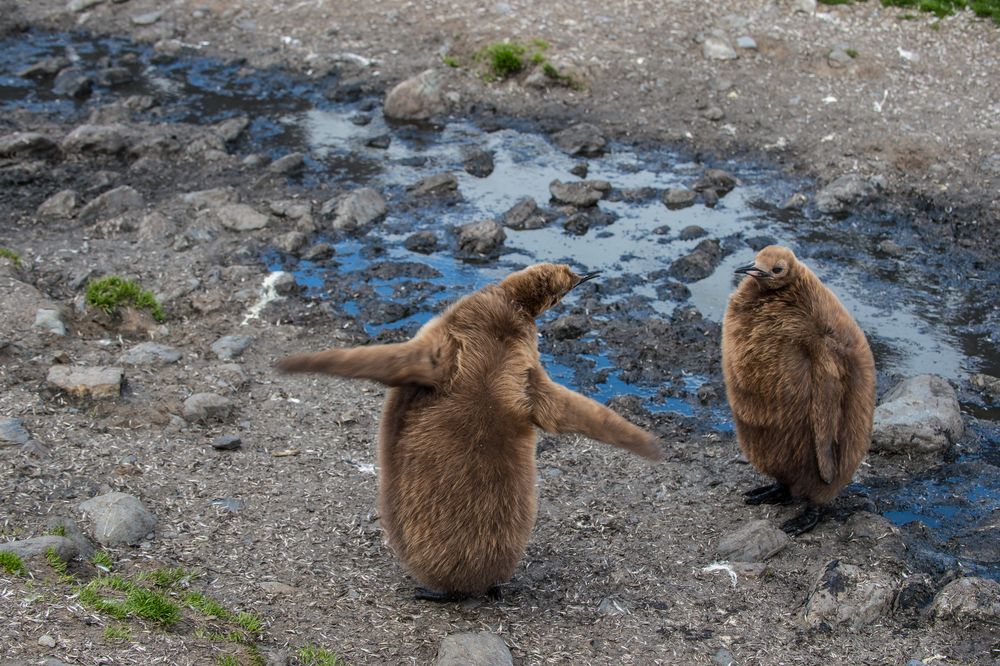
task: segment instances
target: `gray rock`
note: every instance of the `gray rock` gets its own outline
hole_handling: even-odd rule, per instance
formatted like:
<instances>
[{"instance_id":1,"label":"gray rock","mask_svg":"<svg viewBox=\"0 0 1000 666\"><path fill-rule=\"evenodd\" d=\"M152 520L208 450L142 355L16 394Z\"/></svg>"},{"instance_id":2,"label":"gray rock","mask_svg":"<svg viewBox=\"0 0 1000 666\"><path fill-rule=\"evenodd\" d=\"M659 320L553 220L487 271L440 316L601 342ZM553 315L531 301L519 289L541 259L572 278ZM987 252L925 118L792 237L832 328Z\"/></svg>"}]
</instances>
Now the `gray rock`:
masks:
<instances>
[{"instance_id":1,"label":"gray rock","mask_svg":"<svg viewBox=\"0 0 1000 666\"><path fill-rule=\"evenodd\" d=\"M238 435L222 435L213 439L212 446L217 450L235 450L240 448L242 443L241 437Z\"/></svg>"},{"instance_id":2,"label":"gray rock","mask_svg":"<svg viewBox=\"0 0 1000 666\"><path fill-rule=\"evenodd\" d=\"M463 166L466 172L478 178L484 178L489 176L494 170L494 162L492 153L483 149L475 148L469 148L464 153L464 162Z\"/></svg>"},{"instance_id":3,"label":"gray rock","mask_svg":"<svg viewBox=\"0 0 1000 666\"><path fill-rule=\"evenodd\" d=\"M702 112L702 116L708 120L715 122L722 120L725 116L725 112L718 106L713 105L708 107Z\"/></svg>"},{"instance_id":4,"label":"gray rock","mask_svg":"<svg viewBox=\"0 0 1000 666\"><path fill-rule=\"evenodd\" d=\"M694 282L710 276L721 262L723 255L721 247L718 241L713 239L705 239L700 242L692 252L674 261L668 270L668 274L684 282Z\"/></svg>"},{"instance_id":5,"label":"gray rock","mask_svg":"<svg viewBox=\"0 0 1000 666\"><path fill-rule=\"evenodd\" d=\"M51 635L47 634L42 634L37 640L37 644L43 647L49 648L53 648L57 646L57 641Z\"/></svg>"},{"instance_id":6,"label":"gray rock","mask_svg":"<svg viewBox=\"0 0 1000 666\"><path fill-rule=\"evenodd\" d=\"M298 231L292 231L281 235L274 239L274 246L278 249L291 254L295 254L305 246L308 241L308 237L305 233Z\"/></svg>"},{"instance_id":7,"label":"gray rock","mask_svg":"<svg viewBox=\"0 0 1000 666\"><path fill-rule=\"evenodd\" d=\"M238 116L221 122L214 126L215 133L225 142L235 141L250 124L250 119L246 116Z\"/></svg>"},{"instance_id":8,"label":"gray rock","mask_svg":"<svg viewBox=\"0 0 1000 666\"><path fill-rule=\"evenodd\" d=\"M678 235L680 240L692 240L706 236L709 233L704 228L697 225L688 225L681 230Z\"/></svg>"},{"instance_id":9,"label":"gray rock","mask_svg":"<svg viewBox=\"0 0 1000 666\"><path fill-rule=\"evenodd\" d=\"M133 347L119 357L119 362L126 365L155 365L177 363L182 357L182 353L173 347L153 342L144 342Z\"/></svg>"},{"instance_id":10,"label":"gray rock","mask_svg":"<svg viewBox=\"0 0 1000 666\"><path fill-rule=\"evenodd\" d=\"M239 203L240 199L239 192L229 187L221 187L205 190L190 192L181 195L181 199L187 204L192 206L198 210L217 208L230 204Z\"/></svg>"},{"instance_id":11,"label":"gray rock","mask_svg":"<svg viewBox=\"0 0 1000 666\"><path fill-rule=\"evenodd\" d=\"M87 97L91 94L93 87L93 79L83 69L75 67L69 67L59 72L54 81L52 89L55 94L76 99L83 99Z\"/></svg>"},{"instance_id":12,"label":"gray rock","mask_svg":"<svg viewBox=\"0 0 1000 666\"><path fill-rule=\"evenodd\" d=\"M597 609L598 616L623 616L631 613L627 605L619 599L610 596L603 598Z\"/></svg>"},{"instance_id":13,"label":"gray rock","mask_svg":"<svg viewBox=\"0 0 1000 666\"><path fill-rule=\"evenodd\" d=\"M516 204L503 214L502 218L504 226L517 230L536 229L545 226L546 220L544 216L539 213L537 202L531 197L525 197L518 201Z\"/></svg>"},{"instance_id":14,"label":"gray rock","mask_svg":"<svg viewBox=\"0 0 1000 666\"><path fill-rule=\"evenodd\" d=\"M743 49L752 50L757 50L757 44L751 36L745 35L737 38L736 43L737 46Z\"/></svg>"},{"instance_id":15,"label":"gray rock","mask_svg":"<svg viewBox=\"0 0 1000 666\"><path fill-rule=\"evenodd\" d=\"M446 110L446 104L443 92L443 82L441 74L435 70L429 69L416 76L399 83L387 94L382 111L386 117L402 120L425 120L442 113Z\"/></svg>"},{"instance_id":16,"label":"gray rock","mask_svg":"<svg viewBox=\"0 0 1000 666\"><path fill-rule=\"evenodd\" d=\"M439 648L436 666L512 666L513 662L511 653L502 639L498 636L490 632L483 632L457 634L448 636L443 639Z\"/></svg>"},{"instance_id":17,"label":"gray rock","mask_svg":"<svg viewBox=\"0 0 1000 666\"><path fill-rule=\"evenodd\" d=\"M782 210L801 210L808 202L808 197L802 193L794 193L777 206Z\"/></svg>"},{"instance_id":18,"label":"gray rock","mask_svg":"<svg viewBox=\"0 0 1000 666\"><path fill-rule=\"evenodd\" d=\"M17 76L25 78L43 78L54 75L66 67L71 65L70 59L60 56L53 56L55 57L45 58L30 65L21 71L17 72Z\"/></svg>"},{"instance_id":19,"label":"gray rock","mask_svg":"<svg viewBox=\"0 0 1000 666\"><path fill-rule=\"evenodd\" d=\"M761 562L768 559L778 553L791 543L791 539L786 533L774 526L768 520L757 520L747 524L736 531L722 537L719 542L717 550L720 559L741 562Z\"/></svg>"},{"instance_id":20,"label":"gray rock","mask_svg":"<svg viewBox=\"0 0 1000 666\"><path fill-rule=\"evenodd\" d=\"M136 544L154 529L158 519L134 495L118 492L112 492L87 500L79 505L79 510L89 517L94 523L94 538L104 546L115 546L125 544Z\"/></svg>"},{"instance_id":21,"label":"gray rock","mask_svg":"<svg viewBox=\"0 0 1000 666\"><path fill-rule=\"evenodd\" d=\"M607 140L596 126L588 123L579 123L552 135L552 139L556 146L569 155L577 156L596 157L605 153L607 146Z\"/></svg>"},{"instance_id":22,"label":"gray rock","mask_svg":"<svg viewBox=\"0 0 1000 666\"><path fill-rule=\"evenodd\" d=\"M40 330L44 330L59 336L66 336L66 330L65 325L61 319L60 314L57 310L49 309L37 309L33 327Z\"/></svg>"},{"instance_id":23,"label":"gray rock","mask_svg":"<svg viewBox=\"0 0 1000 666\"><path fill-rule=\"evenodd\" d=\"M147 12L131 16L131 20L134 25L141 26L148 26L156 23L164 15L165 10L162 9L153 11Z\"/></svg>"},{"instance_id":24,"label":"gray rock","mask_svg":"<svg viewBox=\"0 0 1000 666\"><path fill-rule=\"evenodd\" d=\"M326 242L320 242L311 246L301 253L301 258L311 261L318 261L329 258L335 254L334 248Z\"/></svg>"},{"instance_id":25,"label":"gray rock","mask_svg":"<svg viewBox=\"0 0 1000 666\"><path fill-rule=\"evenodd\" d=\"M375 190L371 188L360 188L340 197L337 201L332 224L333 228L339 231L356 232L363 230L383 218L387 212L387 205L385 199Z\"/></svg>"},{"instance_id":26,"label":"gray rock","mask_svg":"<svg viewBox=\"0 0 1000 666\"><path fill-rule=\"evenodd\" d=\"M365 146L383 150L387 149L391 144L391 135L387 133L370 138L365 141Z\"/></svg>"},{"instance_id":27,"label":"gray rock","mask_svg":"<svg viewBox=\"0 0 1000 666\"><path fill-rule=\"evenodd\" d=\"M838 44L827 54L827 61L830 66L836 68L842 68L849 64L853 59L850 53L851 50L849 46L845 44Z\"/></svg>"},{"instance_id":28,"label":"gray rock","mask_svg":"<svg viewBox=\"0 0 1000 666\"><path fill-rule=\"evenodd\" d=\"M128 144L126 129L116 125L95 125L87 124L78 127L65 137L62 143L62 147L66 152L94 153L112 155L120 154L127 148Z\"/></svg>"},{"instance_id":29,"label":"gray rock","mask_svg":"<svg viewBox=\"0 0 1000 666\"><path fill-rule=\"evenodd\" d=\"M898 258L904 256L907 250L890 239L886 239L878 243L877 249L880 253L891 257Z\"/></svg>"},{"instance_id":30,"label":"gray rock","mask_svg":"<svg viewBox=\"0 0 1000 666\"><path fill-rule=\"evenodd\" d=\"M994 624L1000 622L1000 584L992 580L976 577L964 577L951 582L938 592L931 606L931 613L937 620L949 620L963 624L978 623L989 623Z\"/></svg>"},{"instance_id":31,"label":"gray rock","mask_svg":"<svg viewBox=\"0 0 1000 666\"><path fill-rule=\"evenodd\" d=\"M15 418L5 418L0 420L0 445L23 445L31 441L31 435L23 425L22 420Z\"/></svg>"},{"instance_id":32,"label":"gray rock","mask_svg":"<svg viewBox=\"0 0 1000 666\"><path fill-rule=\"evenodd\" d=\"M817 0L793 0L792 7L793 12L804 13L812 14L816 12L817 6Z\"/></svg>"},{"instance_id":33,"label":"gray rock","mask_svg":"<svg viewBox=\"0 0 1000 666\"><path fill-rule=\"evenodd\" d=\"M75 397L102 400L116 399L120 394L124 377L122 368L106 366L86 367L62 365L54 365L48 370L47 380L48 384Z\"/></svg>"},{"instance_id":34,"label":"gray rock","mask_svg":"<svg viewBox=\"0 0 1000 666\"><path fill-rule=\"evenodd\" d=\"M37 208L36 215L40 218L66 218L70 217L79 205L79 196L74 190L69 189L59 191L48 198Z\"/></svg>"},{"instance_id":35,"label":"gray rock","mask_svg":"<svg viewBox=\"0 0 1000 666\"><path fill-rule=\"evenodd\" d=\"M725 170L711 168L713 169L707 169L692 187L693 190L700 192L709 190L713 190L720 196L724 196L734 189L738 183L735 177Z\"/></svg>"},{"instance_id":36,"label":"gray rock","mask_svg":"<svg viewBox=\"0 0 1000 666\"><path fill-rule=\"evenodd\" d=\"M679 209L691 206L694 204L697 195L695 191L682 187L668 188L664 193L662 199L664 204L670 209Z\"/></svg>"},{"instance_id":37,"label":"gray rock","mask_svg":"<svg viewBox=\"0 0 1000 666\"><path fill-rule=\"evenodd\" d=\"M971 386L977 389L993 403L1000 403L1000 378L985 374L978 373L971 376L970 381Z\"/></svg>"},{"instance_id":38,"label":"gray rock","mask_svg":"<svg viewBox=\"0 0 1000 666\"><path fill-rule=\"evenodd\" d=\"M259 212L247 204L228 204L218 208L215 212L220 224L225 228L236 231L248 231L261 229L267 226L269 222L269 217Z\"/></svg>"},{"instance_id":39,"label":"gray rock","mask_svg":"<svg viewBox=\"0 0 1000 666\"><path fill-rule=\"evenodd\" d=\"M591 327L586 317L578 315L565 315L559 317L548 324L545 328L546 335L554 339L559 340L577 339L591 330Z\"/></svg>"},{"instance_id":40,"label":"gray rock","mask_svg":"<svg viewBox=\"0 0 1000 666\"><path fill-rule=\"evenodd\" d=\"M0 543L0 551L12 552L25 559L43 555L51 548L57 553L61 560L67 562L72 560L78 556L80 552L78 545L72 540L63 536L47 535L12 542Z\"/></svg>"},{"instance_id":41,"label":"gray rock","mask_svg":"<svg viewBox=\"0 0 1000 666\"><path fill-rule=\"evenodd\" d=\"M219 339L212 344L211 348L218 358L225 361L232 360L242 355L254 340L254 336L228 335Z\"/></svg>"},{"instance_id":42,"label":"gray rock","mask_svg":"<svg viewBox=\"0 0 1000 666\"><path fill-rule=\"evenodd\" d=\"M502 245L506 238L502 225L493 220L483 220L460 226L457 233L458 237L459 250L466 253L483 255L493 253Z\"/></svg>"},{"instance_id":43,"label":"gray rock","mask_svg":"<svg viewBox=\"0 0 1000 666\"><path fill-rule=\"evenodd\" d=\"M0 157L24 158L29 157L48 157L59 154L59 147L57 143L42 134L33 132L18 132L0 137Z\"/></svg>"},{"instance_id":44,"label":"gray rock","mask_svg":"<svg viewBox=\"0 0 1000 666\"><path fill-rule=\"evenodd\" d=\"M736 666L736 661L731 652L721 647L712 657L712 662L717 666Z\"/></svg>"},{"instance_id":45,"label":"gray rock","mask_svg":"<svg viewBox=\"0 0 1000 666\"><path fill-rule=\"evenodd\" d=\"M921 375L902 381L889 392L875 410L873 428L873 449L881 451L916 453L934 453L947 449L964 434L964 427L956 392L946 380L934 375Z\"/></svg>"},{"instance_id":46,"label":"gray rock","mask_svg":"<svg viewBox=\"0 0 1000 666\"><path fill-rule=\"evenodd\" d=\"M268 171L279 174L290 174L298 171L304 168L305 164L304 154L300 152L293 152L282 157L271 163L268 167Z\"/></svg>"},{"instance_id":47,"label":"gray rock","mask_svg":"<svg viewBox=\"0 0 1000 666\"><path fill-rule=\"evenodd\" d=\"M555 201L579 207L587 207L596 205L611 189L610 185L607 181L599 180L589 180L573 181L564 183L558 179L551 182L549 188L550 194Z\"/></svg>"},{"instance_id":48,"label":"gray rock","mask_svg":"<svg viewBox=\"0 0 1000 666\"><path fill-rule=\"evenodd\" d=\"M71 0L67 5L67 11L75 13L83 11L104 2L104 0Z\"/></svg>"},{"instance_id":49,"label":"gray rock","mask_svg":"<svg viewBox=\"0 0 1000 666\"><path fill-rule=\"evenodd\" d=\"M811 591L805 604L804 619L808 625L815 628L822 624L833 625L844 625L856 628L864 627L887 614L891 606L896 586L896 582L886 574L876 571L864 571L856 566L833 560L826 564Z\"/></svg>"},{"instance_id":50,"label":"gray rock","mask_svg":"<svg viewBox=\"0 0 1000 666\"><path fill-rule=\"evenodd\" d=\"M703 51L703 56L708 59L719 60L731 60L739 58L735 50L724 33L716 31L705 36L705 39L702 45Z\"/></svg>"},{"instance_id":51,"label":"gray rock","mask_svg":"<svg viewBox=\"0 0 1000 666\"><path fill-rule=\"evenodd\" d=\"M143 240L158 240L169 239L176 235L178 228L177 224L172 217L168 217L157 210L143 216L138 226L138 237Z\"/></svg>"},{"instance_id":52,"label":"gray rock","mask_svg":"<svg viewBox=\"0 0 1000 666\"><path fill-rule=\"evenodd\" d=\"M269 207L271 212L278 216L294 220L300 220L311 217L311 207L310 202L292 199L271 201Z\"/></svg>"},{"instance_id":53,"label":"gray rock","mask_svg":"<svg viewBox=\"0 0 1000 666\"><path fill-rule=\"evenodd\" d=\"M454 174L445 172L437 174L424 178L417 182L407 187L407 191L416 196L421 196L432 195L437 196L457 192L458 188L458 181Z\"/></svg>"},{"instance_id":54,"label":"gray rock","mask_svg":"<svg viewBox=\"0 0 1000 666\"><path fill-rule=\"evenodd\" d=\"M196 393L186 399L183 405L183 417L187 422L206 421L223 421L229 418L235 406L231 399L212 393Z\"/></svg>"},{"instance_id":55,"label":"gray rock","mask_svg":"<svg viewBox=\"0 0 1000 666\"><path fill-rule=\"evenodd\" d=\"M142 195L133 188L126 185L108 191L96 197L81 209L78 216L80 220L89 223L99 219L106 219L116 217L144 207L144 200Z\"/></svg>"},{"instance_id":56,"label":"gray rock","mask_svg":"<svg viewBox=\"0 0 1000 666\"><path fill-rule=\"evenodd\" d=\"M422 254L430 254L436 250L438 243L437 237L433 232L425 230L414 233L404 241L404 245L408 250Z\"/></svg>"},{"instance_id":57,"label":"gray rock","mask_svg":"<svg viewBox=\"0 0 1000 666\"><path fill-rule=\"evenodd\" d=\"M876 178L869 178L856 173L841 176L820 190L815 197L815 205L820 212L827 214L834 214L848 212L852 207L869 202L877 195L880 190L881 181Z\"/></svg>"}]
</instances>

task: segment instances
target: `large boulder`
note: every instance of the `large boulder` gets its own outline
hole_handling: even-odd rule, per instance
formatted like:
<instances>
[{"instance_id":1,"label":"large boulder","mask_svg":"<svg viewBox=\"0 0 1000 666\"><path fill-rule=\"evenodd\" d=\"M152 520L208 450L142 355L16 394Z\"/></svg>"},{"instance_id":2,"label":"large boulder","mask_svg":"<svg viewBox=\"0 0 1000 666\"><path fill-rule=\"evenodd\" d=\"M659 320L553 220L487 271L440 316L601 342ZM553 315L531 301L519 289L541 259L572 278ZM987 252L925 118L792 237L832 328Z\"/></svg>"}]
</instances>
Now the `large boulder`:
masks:
<instances>
[{"instance_id":1,"label":"large boulder","mask_svg":"<svg viewBox=\"0 0 1000 666\"><path fill-rule=\"evenodd\" d=\"M890 391L875 410L873 429L873 450L905 453L935 453L948 448L965 433L956 392L946 380L936 375L921 375L902 381Z\"/></svg>"},{"instance_id":2,"label":"large boulder","mask_svg":"<svg viewBox=\"0 0 1000 666\"><path fill-rule=\"evenodd\" d=\"M157 521L155 515L148 511L139 499L129 494L118 492L112 492L87 500L79 505L79 510L94 521L94 538L103 545L110 546L139 543L155 526Z\"/></svg>"},{"instance_id":3,"label":"large boulder","mask_svg":"<svg viewBox=\"0 0 1000 666\"><path fill-rule=\"evenodd\" d=\"M823 625L843 625L858 628L868 625L889 612L897 585L895 581L887 574L832 560L824 566L806 601L803 620L812 627Z\"/></svg>"},{"instance_id":4,"label":"large boulder","mask_svg":"<svg viewBox=\"0 0 1000 666\"><path fill-rule=\"evenodd\" d=\"M429 69L396 85L387 95L384 103L383 112L387 118L401 120L425 120L442 113L446 110L446 104L443 92L443 83L441 74L437 70Z\"/></svg>"}]
</instances>

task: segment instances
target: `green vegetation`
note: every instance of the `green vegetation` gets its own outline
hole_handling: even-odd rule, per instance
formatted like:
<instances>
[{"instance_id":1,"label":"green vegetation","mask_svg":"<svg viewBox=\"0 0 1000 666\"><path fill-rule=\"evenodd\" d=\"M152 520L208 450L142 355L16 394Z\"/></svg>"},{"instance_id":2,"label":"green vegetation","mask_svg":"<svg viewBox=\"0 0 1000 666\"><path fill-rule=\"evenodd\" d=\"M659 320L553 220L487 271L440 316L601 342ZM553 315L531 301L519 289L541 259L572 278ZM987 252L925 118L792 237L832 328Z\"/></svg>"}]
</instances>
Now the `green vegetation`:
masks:
<instances>
[{"instance_id":1,"label":"green vegetation","mask_svg":"<svg viewBox=\"0 0 1000 666\"><path fill-rule=\"evenodd\" d=\"M196 573L178 567L170 569L160 569L154 570L141 576L144 579L152 581L157 587L164 588L170 588L178 584L186 587L190 581L198 577Z\"/></svg>"},{"instance_id":2,"label":"green vegetation","mask_svg":"<svg viewBox=\"0 0 1000 666\"><path fill-rule=\"evenodd\" d=\"M105 639L109 641L116 642L126 641L131 639L131 628L127 625L115 623L107 626L104 630L103 634Z\"/></svg>"},{"instance_id":3,"label":"green vegetation","mask_svg":"<svg viewBox=\"0 0 1000 666\"><path fill-rule=\"evenodd\" d=\"M201 593L197 592L190 592L184 599L184 604L208 616L220 619L227 619L230 614L221 604Z\"/></svg>"},{"instance_id":4,"label":"green vegetation","mask_svg":"<svg viewBox=\"0 0 1000 666\"><path fill-rule=\"evenodd\" d=\"M239 666L239 660L237 656L229 654L225 654L217 656L216 663L219 666Z\"/></svg>"},{"instance_id":5,"label":"green vegetation","mask_svg":"<svg viewBox=\"0 0 1000 666\"><path fill-rule=\"evenodd\" d=\"M8 551L0 551L0 566L8 573L14 575L23 575L28 572L20 556L15 553Z\"/></svg>"},{"instance_id":6,"label":"green vegetation","mask_svg":"<svg viewBox=\"0 0 1000 666\"><path fill-rule=\"evenodd\" d=\"M849 57L853 59L858 57L859 53L856 49L852 48L848 48L845 52Z\"/></svg>"},{"instance_id":7,"label":"green vegetation","mask_svg":"<svg viewBox=\"0 0 1000 666\"><path fill-rule=\"evenodd\" d=\"M501 80L519 73L524 67L524 55L527 49L524 45L514 42L499 42L487 46L482 53L482 57L486 59L488 65L494 77Z\"/></svg>"},{"instance_id":8,"label":"green vegetation","mask_svg":"<svg viewBox=\"0 0 1000 666\"><path fill-rule=\"evenodd\" d=\"M979 17L992 19L994 23L1000 25L1000 0L881 0L882 6L891 6L905 8L914 8L924 12L929 12L940 18L952 15L958 10L970 9ZM852 4L857 0L819 0L822 4L833 5ZM915 15L907 13L900 17L905 20L912 19Z\"/></svg>"},{"instance_id":9,"label":"green vegetation","mask_svg":"<svg viewBox=\"0 0 1000 666\"><path fill-rule=\"evenodd\" d=\"M98 550L93 553L90 559L90 562L104 573L109 573L113 567L114 563L109 553L104 550Z\"/></svg>"},{"instance_id":10,"label":"green vegetation","mask_svg":"<svg viewBox=\"0 0 1000 666\"><path fill-rule=\"evenodd\" d=\"M442 62L449 67L456 68L461 67L457 59L451 56L442 56Z\"/></svg>"},{"instance_id":11,"label":"green vegetation","mask_svg":"<svg viewBox=\"0 0 1000 666\"><path fill-rule=\"evenodd\" d=\"M22 262L20 255L16 252L5 247L0 247L0 258L5 258L10 259L16 268L21 268Z\"/></svg>"},{"instance_id":12,"label":"green vegetation","mask_svg":"<svg viewBox=\"0 0 1000 666\"><path fill-rule=\"evenodd\" d=\"M55 536L66 537L67 534L65 525L56 525L47 532L48 535Z\"/></svg>"},{"instance_id":13,"label":"green vegetation","mask_svg":"<svg viewBox=\"0 0 1000 666\"><path fill-rule=\"evenodd\" d=\"M53 547L49 547L44 554L45 557L50 566L59 574L62 579L69 581L74 580L72 574L69 572L67 564Z\"/></svg>"},{"instance_id":14,"label":"green vegetation","mask_svg":"<svg viewBox=\"0 0 1000 666\"><path fill-rule=\"evenodd\" d=\"M343 662L338 659L335 654L325 649L314 646L304 646L297 651L297 655L300 661L306 666L343 666Z\"/></svg>"},{"instance_id":15,"label":"green vegetation","mask_svg":"<svg viewBox=\"0 0 1000 666\"><path fill-rule=\"evenodd\" d=\"M252 634L259 633L263 628L263 622L259 617L252 613L246 612L239 612L234 619L237 625L238 625L246 631Z\"/></svg>"},{"instance_id":16,"label":"green vegetation","mask_svg":"<svg viewBox=\"0 0 1000 666\"><path fill-rule=\"evenodd\" d=\"M180 617L179 608L160 593L141 586L118 575L111 575L95 579L78 589L78 597L81 603L86 606L120 620L130 617L136 617L157 622L165 626L170 626L176 623Z\"/></svg>"},{"instance_id":17,"label":"green vegetation","mask_svg":"<svg viewBox=\"0 0 1000 666\"><path fill-rule=\"evenodd\" d=\"M110 315L117 311L120 306L129 306L139 309L149 310L156 321L162 321L166 318L162 308L149 290L143 290L136 281L113 275L91 281L86 287L86 302L90 305L100 308Z\"/></svg>"}]
</instances>

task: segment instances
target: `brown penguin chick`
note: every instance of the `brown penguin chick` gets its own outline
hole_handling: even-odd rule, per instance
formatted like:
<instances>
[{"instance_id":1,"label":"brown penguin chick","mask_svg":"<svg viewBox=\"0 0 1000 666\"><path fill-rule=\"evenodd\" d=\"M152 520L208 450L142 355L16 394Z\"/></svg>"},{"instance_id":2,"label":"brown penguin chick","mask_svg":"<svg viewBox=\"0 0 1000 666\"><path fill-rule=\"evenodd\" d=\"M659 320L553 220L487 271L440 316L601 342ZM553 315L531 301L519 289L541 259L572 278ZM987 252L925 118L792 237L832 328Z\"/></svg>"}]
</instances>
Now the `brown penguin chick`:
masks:
<instances>
[{"instance_id":1,"label":"brown penguin chick","mask_svg":"<svg viewBox=\"0 0 1000 666\"><path fill-rule=\"evenodd\" d=\"M783 502L792 497L806 499L810 504L805 513L786 522L781 528L793 535L810 530L819 522L819 506L833 499L849 481L869 448L875 400L875 376L873 356L863 332L836 296L787 247L769 246L758 253L753 264L735 270L747 275L730 298L722 327L722 361L728 399L733 413L738 443L749 461L757 469L778 482L746 493L748 504Z\"/></svg>"},{"instance_id":2,"label":"brown penguin chick","mask_svg":"<svg viewBox=\"0 0 1000 666\"><path fill-rule=\"evenodd\" d=\"M579 433L655 460L662 457L657 439L601 404L552 382L540 363L535 318L558 302L571 289L597 274L577 275L566 265L538 264L461 299L428 323L408 342L292 355L277 364L283 371L312 372L371 379L390 386L380 425L378 509L389 545L419 583L417 598L452 601L497 590L496 586L510 578L524 552L536 517L536 427L555 433Z\"/></svg>"}]
</instances>

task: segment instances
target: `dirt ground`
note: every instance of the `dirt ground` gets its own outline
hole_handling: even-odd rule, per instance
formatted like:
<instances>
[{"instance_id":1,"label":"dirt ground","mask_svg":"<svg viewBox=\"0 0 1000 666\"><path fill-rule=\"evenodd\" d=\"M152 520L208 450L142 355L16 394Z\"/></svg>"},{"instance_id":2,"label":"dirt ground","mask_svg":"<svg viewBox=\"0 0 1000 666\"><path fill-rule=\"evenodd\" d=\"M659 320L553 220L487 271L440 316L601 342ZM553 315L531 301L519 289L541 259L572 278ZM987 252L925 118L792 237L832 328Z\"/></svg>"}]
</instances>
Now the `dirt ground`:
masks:
<instances>
[{"instance_id":1,"label":"dirt ground","mask_svg":"<svg viewBox=\"0 0 1000 666\"><path fill-rule=\"evenodd\" d=\"M246 234L209 226L175 195L225 185L253 203L291 199L281 177L248 176L240 157L147 161L139 169L116 156L89 156L5 164L0 245L19 249L24 266L0 258L5 297L0 338L0 417L17 417L46 451L36 456L14 446L0 446L3 539L42 535L58 524L81 524L78 503L111 489L136 495L159 519L152 539L110 550L117 570L127 574L178 566L201 574L189 584L233 609L256 612L266 623L252 643L269 664L297 663L301 646L322 646L351 664L431 664L445 635L485 629L501 636L518 664L726 664L726 652L739 664L905 664L913 658L940 665L1000 663L1000 645L992 625L936 621L902 601L868 626L808 625L802 618L807 595L831 559L849 562L895 583L920 578L932 593L947 581L912 570L904 539L861 494L847 490L832 517L758 568L741 569L734 583L725 572L703 570L716 560L719 538L760 517L779 524L801 507L746 507L739 492L764 481L739 459L733 436L672 413L652 415L626 397L614 407L667 442L668 458L656 466L580 437L545 437L539 441L539 519L526 555L501 600L434 605L412 599L413 583L382 543L375 507L375 437L384 389L371 384L326 378L276 376L270 364L284 353L362 341L350 324L292 293L243 325L265 275L259 252L294 222ZM373 94L450 56L463 66L449 70L454 114L520 115L555 127L568 120L591 121L616 138L672 144L703 161L746 156L825 183L851 171L886 179L885 203L937 228L978 261L995 251L1000 209L1000 27L965 14L939 21L867 2L796 13L792 2L755 0L719 5L690 2L259 2L104 2L75 13L58 1L0 3L5 33L32 26L127 35L152 43L174 40L253 66L284 65L314 76L334 68ZM251 664L253 650L197 632L191 612L170 630L133 619L129 640L108 639L108 619L81 604L72 587L36 559L28 563L34 579L0 573L0 663L209 664L228 654ZM180 363L129 367L124 395L108 402L75 401L45 385L52 364L109 365L136 343L150 338L180 350ZM547 55L584 85L543 89L481 80L471 56L485 45L504 38L547 41ZM143 193L157 218L116 226L41 221L35 210L54 190L90 191L126 183ZM80 278L96 272L129 274L170 297L167 323L117 321L78 307ZM676 344L658 360L708 373L720 388L717 324L676 319ZM729 62L705 59L697 36L718 27L757 44ZM210 391L233 400L232 415L206 424L181 419L186 397ZM73 128L46 124L26 112L2 120L3 133L34 130L62 138ZM69 334L61 339L32 328L35 310L48 304L61 309ZM224 334L255 338L243 356L224 362L209 347ZM906 461L872 458L859 470L859 479L907 475ZM215 450L213 439L238 433L243 443L236 451ZM857 54L834 67L827 54L840 43ZM94 566L78 561L69 568L82 581L95 576ZM176 239L204 230L210 240L185 245ZM208 130L188 127L180 140L192 144ZM149 26L132 19L155 9L164 13Z\"/></svg>"}]
</instances>

